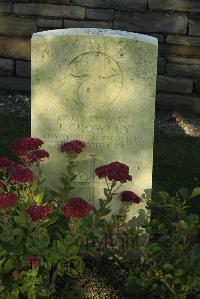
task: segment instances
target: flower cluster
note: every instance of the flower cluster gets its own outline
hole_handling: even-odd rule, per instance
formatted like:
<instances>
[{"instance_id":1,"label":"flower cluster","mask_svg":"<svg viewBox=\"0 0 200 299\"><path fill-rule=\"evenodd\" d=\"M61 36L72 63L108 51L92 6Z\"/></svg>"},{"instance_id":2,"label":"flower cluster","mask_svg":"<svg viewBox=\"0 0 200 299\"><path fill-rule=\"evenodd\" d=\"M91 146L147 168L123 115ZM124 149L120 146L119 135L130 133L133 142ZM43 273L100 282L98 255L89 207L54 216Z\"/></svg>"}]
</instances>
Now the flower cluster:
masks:
<instances>
[{"instance_id":1,"label":"flower cluster","mask_svg":"<svg viewBox=\"0 0 200 299\"><path fill-rule=\"evenodd\" d=\"M133 176L129 175L129 167L126 165L117 161L109 164L104 165L99 167L95 169L96 175L100 178L106 178L111 181L118 181L122 183L124 183L127 181L132 181L132 177Z\"/></svg>"},{"instance_id":2,"label":"flower cluster","mask_svg":"<svg viewBox=\"0 0 200 299\"><path fill-rule=\"evenodd\" d=\"M78 140L75 140L68 142L61 145L60 148L62 152L65 152L69 154L78 154L82 152L85 148L86 147L86 143L82 141Z\"/></svg>"},{"instance_id":3,"label":"flower cluster","mask_svg":"<svg viewBox=\"0 0 200 299\"><path fill-rule=\"evenodd\" d=\"M32 267L36 267L40 266L41 262L40 258L33 256L29 256L31 257L28 257L26 261L28 265Z\"/></svg>"},{"instance_id":4,"label":"flower cluster","mask_svg":"<svg viewBox=\"0 0 200 299\"><path fill-rule=\"evenodd\" d=\"M20 184L32 183L35 177L34 176L31 170L28 169L20 165L13 167L11 171L11 175L10 182L11 184L15 184L22 183Z\"/></svg>"},{"instance_id":5,"label":"flower cluster","mask_svg":"<svg viewBox=\"0 0 200 299\"><path fill-rule=\"evenodd\" d=\"M5 286L10 275L9 284L2 296L6 299L9 294L14 294L17 286L17 296L27 298L33 295L39 299L41 292L41 285L45 285L49 280L52 293L43 292L51 298L63 273L57 271L66 265L70 273L80 273L80 264L74 261L88 260L94 249L100 249L102 254L113 247L115 253L116 246L121 250L120 244L121 240L121 234L126 234L127 220L126 215L129 211L130 205L125 203L139 203L140 199L136 194L130 191L121 192L121 209L110 217L111 208L110 204L117 194L121 184L132 180L128 166L117 161L96 168L96 173L99 178L105 178L107 187L103 189L105 198L99 200L99 207L92 210L91 204L80 197L69 198L68 195L73 187L72 183L76 176L74 169L77 156L86 148L86 143L79 140L63 143L60 147L60 156L64 152L67 159L66 172L61 178L62 188L56 192L46 189L40 168L38 169L39 177L34 172L35 166L39 166L40 161L45 158L49 158L49 153L42 149L43 141L37 138L25 137L15 140L9 148L18 156L20 162L16 164L8 158L0 157L0 220L2 250L8 253L4 259L5 266L2 283ZM7 247L9 239L15 243L17 255L13 262L11 248ZM73 247L73 256L63 254L63 247L65 251L69 246ZM27 287L23 288L24 283L31 280L31 274L34 279ZM82 249L83 239L86 246ZM19 242L15 242L16 236ZM52 170L50 176L54 175ZM47 198L49 202L44 202Z\"/></svg>"},{"instance_id":6,"label":"flower cluster","mask_svg":"<svg viewBox=\"0 0 200 299\"><path fill-rule=\"evenodd\" d=\"M50 205L47 205L47 204L43 206L37 205L32 206L26 209L27 214L30 216L33 221L37 221L42 220L52 213L53 211L52 207L48 206Z\"/></svg>"},{"instance_id":7,"label":"flower cluster","mask_svg":"<svg viewBox=\"0 0 200 299\"><path fill-rule=\"evenodd\" d=\"M44 158L49 158L49 154L47 151L43 150L40 149L44 142L40 139L38 138L27 137L23 137L14 141L10 146L11 151L12 151L17 155L15 156L19 157L26 166L34 163L38 163Z\"/></svg>"},{"instance_id":8,"label":"flower cluster","mask_svg":"<svg viewBox=\"0 0 200 299\"><path fill-rule=\"evenodd\" d=\"M28 152L33 151L39 149L40 146L43 145L43 141L37 138L33 138L28 136L29 137L23 137L18 139L13 142L10 146L11 151L12 151L19 157L21 157L26 156Z\"/></svg>"},{"instance_id":9,"label":"flower cluster","mask_svg":"<svg viewBox=\"0 0 200 299\"><path fill-rule=\"evenodd\" d=\"M33 163L37 163L43 159L45 158L49 158L49 153L47 151L38 149L38 150L33 151L30 156L30 162Z\"/></svg>"},{"instance_id":10,"label":"flower cluster","mask_svg":"<svg viewBox=\"0 0 200 299\"><path fill-rule=\"evenodd\" d=\"M16 194L15 194L12 192L8 192L6 193L0 193L0 209L4 209L3 210L10 208L16 204L17 198Z\"/></svg>"},{"instance_id":11,"label":"flower cluster","mask_svg":"<svg viewBox=\"0 0 200 299\"><path fill-rule=\"evenodd\" d=\"M86 201L81 198L73 198L64 206L63 213L65 217L67 217L82 218L86 216L90 213L91 209L91 205L86 202Z\"/></svg>"},{"instance_id":12,"label":"flower cluster","mask_svg":"<svg viewBox=\"0 0 200 299\"><path fill-rule=\"evenodd\" d=\"M14 166L14 162L11 160L5 157L0 157L0 171L6 171L10 169Z\"/></svg>"},{"instance_id":13,"label":"flower cluster","mask_svg":"<svg viewBox=\"0 0 200 299\"><path fill-rule=\"evenodd\" d=\"M123 192L122 192L121 196L121 200L122 202L133 203L139 204L141 200L140 201L140 197L137 196L134 192L130 191L125 191Z\"/></svg>"}]
</instances>

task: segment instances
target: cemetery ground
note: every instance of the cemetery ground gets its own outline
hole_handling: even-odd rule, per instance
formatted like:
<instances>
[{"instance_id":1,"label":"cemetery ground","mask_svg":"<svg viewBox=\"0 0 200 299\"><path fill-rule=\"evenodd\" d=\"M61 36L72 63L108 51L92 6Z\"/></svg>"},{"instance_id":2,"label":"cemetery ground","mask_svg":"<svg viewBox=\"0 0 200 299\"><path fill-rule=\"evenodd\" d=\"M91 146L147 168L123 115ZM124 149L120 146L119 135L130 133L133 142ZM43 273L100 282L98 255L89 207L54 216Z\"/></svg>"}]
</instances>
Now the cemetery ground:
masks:
<instances>
[{"instance_id":1,"label":"cemetery ground","mask_svg":"<svg viewBox=\"0 0 200 299\"><path fill-rule=\"evenodd\" d=\"M199 154L200 144L200 138L188 135L179 127L171 113L164 113L156 112L154 150L153 185L153 198L157 201L158 191L166 191L172 194L181 187L186 187L191 190L195 187L200 185L200 178L199 174L200 164ZM69 279L65 284L66 294L62 293L62 297L58 296L58 298L83 299L127 299L159 298L161 297L142 295L128 295L124 297L115 292L116 284L121 282L118 276L118 269L114 267L112 265L88 265L88 269L77 284L73 279ZM29 97L18 95L14 95L15 99L18 98L17 102L18 106L12 106L13 96L10 96L10 100L8 104L3 105L0 109L0 151L1 155L9 156L7 147L13 139L23 136L30 136L31 129L30 126L30 105ZM200 205L195 198L192 202L192 209L197 215L200 210ZM192 297L188 296L187 298L194 299L198 299L200 294L194 293ZM173 297L182 299L187 297ZM14 158L11 153L10 158ZM92 269L96 269L94 272Z\"/></svg>"}]
</instances>

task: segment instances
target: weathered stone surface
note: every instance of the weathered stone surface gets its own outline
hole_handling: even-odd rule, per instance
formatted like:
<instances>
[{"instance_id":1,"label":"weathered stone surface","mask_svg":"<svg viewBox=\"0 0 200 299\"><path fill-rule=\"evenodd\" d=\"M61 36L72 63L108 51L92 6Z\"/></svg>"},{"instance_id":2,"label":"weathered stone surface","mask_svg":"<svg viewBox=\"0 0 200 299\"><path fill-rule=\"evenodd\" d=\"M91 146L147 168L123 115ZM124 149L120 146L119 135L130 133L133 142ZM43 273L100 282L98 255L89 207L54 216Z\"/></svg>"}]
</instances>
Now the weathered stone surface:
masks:
<instances>
[{"instance_id":1,"label":"weathered stone surface","mask_svg":"<svg viewBox=\"0 0 200 299\"><path fill-rule=\"evenodd\" d=\"M0 89L10 90L19 91L27 91L27 92L31 90L31 84L30 79L21 78L13 77L0 77Z\"/></svg>"},{"instance_id":2,"label":"weathered stone surface","mask_svg":"<svg viewBox=\"0 0 200 299\"><path fill-rule=\"evenodd\" d=\"M0 56L7 57L22 59L29 60L30 58L31 53L30 44L30 40L26 39L16 38L12 38L0 36Z\"/></svg>"},{"instance_id":3,"label":"weathered stone surface","mask_svg":"<svg viewBox=\"0 0 200 299\"><path fill-rule=\"evenodd\" d=\"M198 0L158 0L148 0L148 6L150 9L161 10L166 10L191 12L200 12L200 1Z\"/></svg>"},{"instance_id":4,"label":"weathered stone surface","mask_svg":"<svg viewBox=\"0 0 200 299\"><path fill-rule=\"evenodd\" d=\"M158 93L156 99L156 107L162 109L172 110L181 111L193 112L197 113L198 105L200 108L200 100L199 96L187 95L170 94L162 93Z\"/></svg>"},{"instance_id":5,"label":"weathered stone surface","mask_svg":"<svg viewBox=\"0 0 200 299\"><path fill-rule=\"evenodd\" d=\"M198 36L200 36L200 18L198 19L190 19L189 22L189 35Z\"/></svg>"},{"instance_id":6,"label":"weathered stone surface","mask_svg":"<svg viewBox=\"0 0 200 299\"><path fill-rule=\"evenodd\" d=\"M86 150L81 154L78 164L78 176L72 196L80 196L93 202L103 195L103 185L102 180L97 179L94 174L94 170L97 166L117 160L130 166L130 174L134 174L134 186L130 181L125 188L132 189L140 195L146 189L151 189L152 179L153 134L154 130L154 108L157 62L157 39L141 35L116 31L99 29L68 29L34 34L32 40L32 136L41 137L45 142L46 147L52 159L43 163L43 172L52 188L59 188L59 177L65 167L63 163L63 156L58 149L58 144L68 140L77 139L84 140L87 144ZM113 208L117 210L117 205Z\"/></svg>"},{"instance_id":7,"label":"weathered stone surface","mask_svg":"<svg viewBox=\"0 0 200 299\"><path fill-rule=\"evenodd\" d=\"M31 76L31 66L30 62L26 61L16 61L16 72L19 77L25 77L30 78Z\"/></svg>"},{"instance_id":8,"label":"weathered stone surface","mask_svg":"<svg viewBox=\"0 0 200 299\"><path fill-rule=\"evenodd\" d=\"M134 9L143 10L147 8L147 0L72 0L72 4L79 5L96 8L97 7L108 8L123 9L121 10Z\"/></svg>"},{"instance_id":9,"label":"weathered stone surface","mask_svg":"<svg viewBox=\"0 0 200 299\"><path fill-rule=\"evenodd\" d=\"M166 70L166 59L161 57L159 57L158 60L158 67L157 65L158 69L158 74L164 74Z\"/></svg>"},{"instance_id":10,"label":"weathered stone surface","mask_svg":"<svg viewBox=\"0 0 200 299\"><path fill-rule=\"evenodd\" d=\"M0 14L0 34L11 36L28 36L32 35L33 32L37 32L37 28L35 20L28 19L11 16L1 16Z\"/></svg>"},{"instance_id":11,"label":"weathered stone surface","mask_svg":"<svg viewBox=\"0 0 200 299\"><path fill-rule=\"evenodd\" d=\"M70 0L37 0L37 2L45 3L58 4L69 4L70 2ZM30 0L26 1L28 2Z\"/></svg>"},{"instance_id":12,"label":"weathered stone surface","mask_svg":"<svg viewBox=\"0 0 200 299\"><path fill-rule=\"evenodd\" d=\"M200 80L199 80L195 82L195 91L200 94Z\"/></svg>"},{"instance_id":13,"label":"weathered stone surface","mask_svg":"<svg viewBox=\"0 0 200 299\"><path fill-rule=\"evenodd\" d=\"M164 76L159 75L157 78L157 90L160 91L166 91L174 93L183 93L188 94L192 93L193 89L193 81L189 79L181 78L175 78Z\"/></svg>"},{"instance_id":14,"label":"weathered stone surface","mask_svg":"<svg viewBox=\"0 0 200 299\"><path fill-rule=\"evenodd\" d=\"M181 65L168 63L167 66L167 73L172 76L190 77L195 78L199 78L200 76L200 69L199 65Z\"/></svg>"},{"instance_id":15,"label":"weathered stone surface","mask_svg":"<svg viewBox=\"0 0 200 299\"><path fill-rule=\"evenodd\" d=\"M199 58L200 56L200 48L197 46L190 46L192 47L185 46L165 44L160 44L159 47L159 55L165 57L173 56L190 57L195 58L195 57Z\"/></svg>"},{"instance_id":16,"label":"weathered stone surface","mask_svg":"<svg viewBox=\"0 0 200 299\"><path fill-rule=\"evenodd\" d=\"M187 58L179 57L175 57L171 56L173 57L167 57L167 61L171 63L179 64L190 65L200 65L200 59L194 58Z\"/></svg>"},{"instance_id":17,"label":"weathered stone surface","mask_svg":"<svg viewBox=\"0 0 200 299\"><path fill-rule=\"evenodd\" d=\"M10 59L2 58L0 58L0 76L9 76L13 75L14 71L14 61Z\"/></svg>"},{"instance_id":18,"label":"weathered stone surface","mask_svg":"<svg viewBox=\"0 0 200 299\"><path fill-rule=\"evenodd\" d=\"M42 27L38 27L38 32L41 32L46 31L50 29L51 29L53 28Z\"/></svg>"},{"instance_id":19,"label":"weathered stone surface","mask_svg":"<svg viewBox=\"0 0 200 299\"><path fill-rule=\"evenodd\" d=\"M200 97L199 96L194 99L193 100L193 104L192 108L193 112L194 113L198 115L200 115Z\"/></svg>"},{"instance_id":20,"label":"weathered stone surface","mask_svg":"<svg viewBox=\"0 0 200 299\"><path fill-rule=\"evenodd\" d=\"M9 77L13 75L14 75L14 70L11 71L7 70L1 70L0 68L0 77Z\"/></svg>"},{"instance_id":21,"label":"weathered stone surface","mask_svg":"<svg viewBox=\"0 0 200 299\"><path fill-rule=\"evenodd\" d=\"M30 3L26 4L15 3L17 4L14 4L14 13L16 14L29 15L35 15L51 17L68 17L74 19L84 19L85 17L85 8L77 6L53 5L55 4Z\"/></svg>"},{"instance_id":22,"label":"weathered stone surface","mask_svg":"<svg viewBox=\"0 0 200 299\"><path fill-rule=\"evenodd\" d=\"M159 43L163 43L165 39L163 34L155 33L151 33L150 36L152 36L156 38L157 38ZM148 32L147 35L149 35Z\"/></svg>"},{"instance_id":23,"label":"weathered stone surface","mask_svg":"<svg viewBox=\"0 0 200 299\"><path fill-rule=\"evenodd\" d=\"M128 12L118 11L115 13L114 24L114 28L119 29L138 32L156 32L179 33L187 33L188 17L184 15L174 13L152 12L142 12L144 13L136 12Z\"/></svg>"},{"instance_id":24,"label":"weathered stone surface","mask_svg":"<svg viewBox=\"0 0 200 299\"><path fill-rule=\"evenodd\" d=\"M37 21L37 25L41 27L52 28L62 28L62 20L56 19L38 19Z\"/></svg>"},{"instance_id":25,"label":"weathered stone surface","mask_svg":"<svg viewBox=\"0 0 200 299\"><path fill-rule=\"evenodd\" d=\"M30 1L28 0L12 0L14 1L11 0L11 2L17 2L26 3Z\"/></svg>"},{"instance_id":26,"label":"weathered stone surface","mask_svg":"<svg viewBox=\"0 0 200 299\"><path fill-rule=\"evenodd\" d=\"M87 19L92 19L108 21L113 19L113 15L114 11L111 9L96 9L88 8L90 9L86 9L86 15Z\"/></svg>"},{"instance_id":27,"label":"weathered stone surface","mask_svg":"<svg viewBox=\"0 0 200 299\"><path fill-rule=\"evenodd\" d=\"M189 46L193 46L194 44L194 46L198 45L199 47L200 43L200 37L184 36L172 35L168 35L166 39L167 42L171 44L184 45Z\"/></svg>"},{"instance_id":28,"label":"weathered stone surface","mask_svg":"<svg viewBox=\"0 0 200 299\"><path fill-rule=\"evenodd\" d=\"M3 71L13 71L14 69L14 65L13 60L4 58L0 58L0 70Z\"/></svg>"},{"instance_id":29,"label":"weathered stone surface","mask_svg":"<svg viewBox=\"0 0 200 299\"><path fill-rule=\"evenodd\" d=\"M199 20L200 18L200 17L199 13L190 13L189 15L189 19L196 20L194 19Z\"/></svg>"},{"instance_id":30,"label":"weathered stone surface","mask_svg":"<svg viewBox=\"0 0 200 299\"><path fill-rule=\"evenodd\" d=\"M100 22L86 21L82 21L68 20L64 20L64 27L67 28L96 28L111 29L113 28L113 24L110 22Z\"/></svg>"},{"instance_id":31,"label":"weathered stone surface","mask_svg":"<svg viewBox=\"0 0 200 299\"><path fill-rule=\"evenodd\" d=\"M0 0L0 13L11 13L11 7L12 9L11 3L5 2L1 2Z\"/></svg>"}]
</instances>

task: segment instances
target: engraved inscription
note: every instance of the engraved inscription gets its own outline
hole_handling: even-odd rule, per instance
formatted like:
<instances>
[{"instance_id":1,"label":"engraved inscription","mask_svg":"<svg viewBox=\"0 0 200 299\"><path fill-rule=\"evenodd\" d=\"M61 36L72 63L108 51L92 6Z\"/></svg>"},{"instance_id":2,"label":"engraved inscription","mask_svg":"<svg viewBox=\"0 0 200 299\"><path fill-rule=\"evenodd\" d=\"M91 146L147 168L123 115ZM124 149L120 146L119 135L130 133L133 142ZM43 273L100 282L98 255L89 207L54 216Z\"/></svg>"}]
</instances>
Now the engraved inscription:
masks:
<instances>
[{"instance_id":1,"label":"engraved inscription","mask_svg":"<svg viewBox=\"0 0 200 299\"><path fill-rule=\"evenodd\" d=\"M87 144L87 148L93 152L98 149L99 150L111 150L114 152L119 152L125 150L133 150L139 146L145 141L142 135L132 134L137 126L128 117L115 115L112 119L102 117L98 117L93 115L89 115L85 118L82 118L75 115L71 115L67 118L60 115L55 115L54 118L55 122L53 127L51 124L51 130L49 130L48 122L46 128L41 131L41 137L47 142L58 144L65 141L75 139L83 139ZM36 119L40 119L35 114L35 122L37 123ZM153 135L149 134L149 139L151 139ZM143 124L145 126L145 119ZM147 136L145 139L147 140Z\"/></svg>"},{"instance_id":2,"label":"engraved inscription","mask_svg":"<svg viewBox=\"0 0 200 299\"><path fill-rule=\"evenodd\" d=\"M123 76L119 64L111 57L103 53L99 52L88 52L80 55L73 59L70 63L68 67L66 77L66 81L71 82L70 86L73 88L73 93L75 97L83 106L92 108L99 109L110 103L114 101L119 97L123 82Z\"/></svg>"},{"instance_id":3,"label":"engraved inscription","mask_svg":"<svg viewBox=\"0 0 200 299\"><path fill-rule=\"evenodd\" d=\"M87 149L92 153L104 151L111 151L114 153L119 153L123 151L134 151L140 148L144 142L143 135L138 132L137 121L133 121L132 118L122 115L121 116L116 114L110 118L103 116L89 114L85 117L81 117L75 114L67 115L57 114L59 115L54 115L54 125L46 123L46 128L43 127L41 133L41 137L45 142L49 142L57 144L75 139L84 140L87 144ZM145 142L151 141L153 137L150 130L148 137L145 135ZM148 118L143 120L142 126L139 127L145 126L147 131L149 121ZM39 123L39 116L35 115L35 123Z\"/></svg>"}]
</instances>

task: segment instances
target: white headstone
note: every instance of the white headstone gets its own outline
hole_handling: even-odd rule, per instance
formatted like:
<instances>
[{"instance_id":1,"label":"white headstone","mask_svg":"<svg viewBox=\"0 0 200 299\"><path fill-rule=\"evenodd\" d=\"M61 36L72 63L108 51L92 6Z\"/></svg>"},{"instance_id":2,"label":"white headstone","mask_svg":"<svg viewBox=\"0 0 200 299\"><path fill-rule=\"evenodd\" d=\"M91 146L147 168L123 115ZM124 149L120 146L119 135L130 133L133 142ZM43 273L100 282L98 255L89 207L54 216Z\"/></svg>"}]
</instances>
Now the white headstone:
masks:
<instances>
[{"instance_id":1,"label":"white headstone","mask_svg":"<svg viewBox=\"0 0 200 299\"><path fill-rule=\"evenodd\" d=\"M65 170L64 154L59 151L58 145L64 142L77 139L87 142L87 149L80 154L76 187L73 191L73 195L81 196L92 203L98 197L103 196L102 181L95 177L94 169L98 166L116 161L122 162L130 167L130 173L133 177L133 181L124 185L124 190L131 190L140 195L147 189L152 189L153 142L154 134L154 121L155 99L157 64L157 39L140 34L102 29L65 29L34 33L32 39L32 136L42 138L45 142L45 147L50 153L50 160L44 162L42 167L49 186L55 189L59 186L59 175Z\"/></svg>"}]
</instances>

